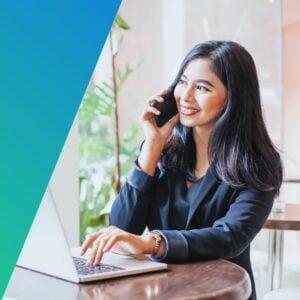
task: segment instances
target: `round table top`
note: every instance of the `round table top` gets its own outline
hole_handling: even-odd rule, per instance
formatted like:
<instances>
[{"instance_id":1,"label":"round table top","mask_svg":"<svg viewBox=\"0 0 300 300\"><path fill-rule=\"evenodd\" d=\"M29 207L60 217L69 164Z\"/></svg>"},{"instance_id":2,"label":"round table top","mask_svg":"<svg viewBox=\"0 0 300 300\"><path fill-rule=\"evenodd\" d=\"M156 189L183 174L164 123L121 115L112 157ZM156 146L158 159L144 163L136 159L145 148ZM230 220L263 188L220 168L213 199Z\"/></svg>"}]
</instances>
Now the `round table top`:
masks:
<instances>
[{"instance_id":1,"label":"round table top","mask_svg":"<svg viewBox=\"0 0 300 300\"><path fill-rule=\"evenodd\" d=\"M45 299L45 292L53 298L50 299L83 299L87 300L106 299L187 299L242 300L248 299L251 294L251 283L247 272L242 268L237 265L225 260L210 260L212 261L178 264L168 264L168 270L139 275L94 282L87 284L75 284L38 273L16 267L7 289L6 296L16 298L20 297L25 300Z\"/></svg>"},{"instance_id":2,"label":"round table top","mask_svg":"<svg viewBox=\"0 0 300 300\"><path fill-rule=\"evenodd\" d=\"M272 212L269 217L265 223L263 227L267 229L291 230L300 230L300 204L285 203L285 207L284 212L276 213L278 212Z\"/></svg>"}]
</instances>

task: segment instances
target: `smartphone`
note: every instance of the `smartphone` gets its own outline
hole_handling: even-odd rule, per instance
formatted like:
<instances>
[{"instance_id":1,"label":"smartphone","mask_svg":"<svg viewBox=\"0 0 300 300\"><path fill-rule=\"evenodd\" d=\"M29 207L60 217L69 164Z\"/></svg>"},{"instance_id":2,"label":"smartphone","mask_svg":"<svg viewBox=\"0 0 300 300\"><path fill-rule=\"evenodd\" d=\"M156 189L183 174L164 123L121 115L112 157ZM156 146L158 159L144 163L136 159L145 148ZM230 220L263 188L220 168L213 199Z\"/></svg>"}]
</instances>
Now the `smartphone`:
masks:
<instances>
[{"instance_id":1,"label":"smartphone","mask_svg":"<svg viewBox=\"0 0 300 300\"><path fill-rule=\"evenodd\" d=\"M164 100L162 103L155 100L153 102L152 106L159 110L162 113L159 115L154 115L154 118L156 123L158 127L161 127L167 122L174 116L178 113L176 102L175 98L174 97L173 92L171 92L166 95L163 95Z\"/></svg>"}]
</instances>

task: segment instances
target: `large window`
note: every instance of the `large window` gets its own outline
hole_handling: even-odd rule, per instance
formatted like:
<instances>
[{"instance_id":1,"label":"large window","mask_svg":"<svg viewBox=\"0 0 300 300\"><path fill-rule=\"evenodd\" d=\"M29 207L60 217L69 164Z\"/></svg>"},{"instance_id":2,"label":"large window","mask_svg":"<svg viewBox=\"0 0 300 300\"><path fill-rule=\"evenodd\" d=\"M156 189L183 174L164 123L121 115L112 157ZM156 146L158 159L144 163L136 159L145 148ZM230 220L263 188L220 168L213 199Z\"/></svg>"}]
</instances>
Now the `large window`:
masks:
<instances>
[{"instance_id":1,"label":"large window","mask_svg":"<svg viewBox=\"0 0 300 300\"><path fill-rule=\"evenodd\" d=\"M281 1L255 0L212 0L208 1L190 0L123 0L118 14L129 24L130 30L122 31L122 44L115 61L116 67L122 70L126 70L126 65L130 65L130 74L119 91L118 96L119 121L120 135L129 135L137 147L142 137L137 127L132 131L132 124L138 125L138 119L148 97L167 87L171 83L186 52L194 45L202 41L211 39L234 40L245 46L253 56L257 67L261 88L265 117L268 129L275 144L281 147L282 137L282 120L281 113L282 109L281 46ZM90 120L88 127L82 128L83 123L87 120L79 116L80 126L81 149L89 145L90 154L81 155L81 196L82 216L81 223L85 232L87 227L98 224L101 220L98 215L108 201L116 195L107 189L113 184L111 178L113 170L109 171L110 166L114 168L113 148L115 144L109 138L115 132L105 116L99 114L95 118ZM109 37L100 57L89 87L89 92L100 93L108 99L111 95L111 91L102 85L104 81L111 84L112 68L110 40ZM126 156L133 160L136 150L131 143L130 149L132 156ZM123 155L123 165L131 163ZM98 85L97 91L93 90L93 85ZM93 94L89 101L95 100ZM106 171L102 171L105 165ZM104 91L99 90L100 86Z\"/></svg>"}]
</instances>

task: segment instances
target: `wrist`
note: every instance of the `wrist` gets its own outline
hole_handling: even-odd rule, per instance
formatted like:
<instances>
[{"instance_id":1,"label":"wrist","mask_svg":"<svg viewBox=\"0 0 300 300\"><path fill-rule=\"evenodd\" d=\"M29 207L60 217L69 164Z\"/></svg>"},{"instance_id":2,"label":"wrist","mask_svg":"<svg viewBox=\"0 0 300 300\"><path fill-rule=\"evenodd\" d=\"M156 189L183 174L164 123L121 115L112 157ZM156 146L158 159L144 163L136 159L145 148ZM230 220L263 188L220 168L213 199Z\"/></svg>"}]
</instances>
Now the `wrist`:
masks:
<instances>
[{"instance_id":1,"label":"wrist","mask_svg":"<svg viewBox=\"0 0 300 300\"><path fill-rule=\"evenodd\" d=\"M160 251L160 249L161 243L163 238L162 237L158 231L151 231L146 234L150 237L151 237L152 241L152 246L151 255L153 256L157 256Z\"/></svg>"},{"instance_id":2,"label":"wrist","mask_svg":"<svg viewBox=\"0 0 300 300\"><path fill-rule=\"evenodd\" d=\"M149 254L158 258L163 257L165 256L166 252L166 243L164 239L161 235L159 231L154 230L154 231L147 232L145 236L144 237L146 242L145 253L143 254Z\"/></svg>"},{"instance_id":3,"label":"wrist","mask_svg":"<svg viewBox=\"0 0 300 300\"><path fill-rule=\"evenodd\" d=\"M145 156L145 157L149 157L149 159L159 161L160 157L165 145L165 142L161 141L157 141L149 140L146 139L143 145L141 150L141 154Z\"/></svg>"},{"instance_id":4,"label":"wrist","mask_svg":"<svg viewBox=\"0 0 300 300\"><path fill-rule=\"evenodd\" d=\"M150 138L152 139L146 138L144 144L143 143L143 148L150 149L148 150L158 152L160 153L163 149L166 142L164 139L160 138L154 138L156 139Z\"/></svg>"},{"instance_id":5,"label":"wrist","mask_svg":"<svg viewBox=\"0 0 300 300\"><path fill-rule=\"evenodd\" d=\"M147 233L143 235L142 238L144 242L144 252L143 254L149 255L153 255L153 250L155 246L155 241L152 236L151 236Z\"/></svg>"},{"instance_id":6,"label":"wrist","mask_svg":"<svg viewBox=\"0 0 300 300\"><path fill-rule=\"evenodd\" d=\"M155 169L156 171L157 164L160 159L164 144L160 144L160 145L146 141L145 141L143 145L137 161L139 167L145 172L151 176L155 175Z\"/></svg>"}]
</instances>

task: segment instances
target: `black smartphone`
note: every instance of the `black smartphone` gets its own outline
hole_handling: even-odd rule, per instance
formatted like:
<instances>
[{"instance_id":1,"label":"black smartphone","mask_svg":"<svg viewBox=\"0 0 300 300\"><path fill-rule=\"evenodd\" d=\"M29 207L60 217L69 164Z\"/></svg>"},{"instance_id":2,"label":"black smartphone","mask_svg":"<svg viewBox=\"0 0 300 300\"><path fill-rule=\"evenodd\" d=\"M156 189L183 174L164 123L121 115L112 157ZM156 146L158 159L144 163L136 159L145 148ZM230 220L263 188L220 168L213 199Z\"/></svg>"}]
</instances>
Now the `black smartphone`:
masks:
<instances>
[{"instance_id":1,"label":"black smartphone","mask_svg":"<svg viewBox=\"0 0 300 300\"><path fill-rule=\"evenodd\" d=\"M176 102L175 98L174 97L173 92L171 92L166 95L161 96L165 99L162 103L155 100L153 101L152 106L159 110L162 113L159 115L154 115L154 118L158 127L161 127L167 122L174 116L178 113Z\"/></svg>"}]
</instances>

